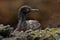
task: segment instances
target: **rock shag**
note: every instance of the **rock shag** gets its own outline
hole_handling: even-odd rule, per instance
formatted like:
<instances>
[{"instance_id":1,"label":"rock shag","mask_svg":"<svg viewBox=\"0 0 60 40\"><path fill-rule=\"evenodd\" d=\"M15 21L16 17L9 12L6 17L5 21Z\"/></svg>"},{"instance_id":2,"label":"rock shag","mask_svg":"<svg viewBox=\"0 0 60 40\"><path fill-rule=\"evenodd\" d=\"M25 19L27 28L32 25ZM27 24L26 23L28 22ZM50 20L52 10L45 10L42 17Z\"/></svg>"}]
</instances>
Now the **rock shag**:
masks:
<instances>
[{"instance_id":1,"label":"rock shag","mask_svg":"<svg viewBox=\"0 0 60 40\"><path fill-rule=\"evenodd\" d=\"M19 10L18 17L18 24L16 30L18 29L20 31L26 31L27 29L27 27L28 23L27 25L25 15L31 12L32 11L38 11L38 9L33 9L30 7L26 5L22 6Z\"/></svg>"}]
</instances>

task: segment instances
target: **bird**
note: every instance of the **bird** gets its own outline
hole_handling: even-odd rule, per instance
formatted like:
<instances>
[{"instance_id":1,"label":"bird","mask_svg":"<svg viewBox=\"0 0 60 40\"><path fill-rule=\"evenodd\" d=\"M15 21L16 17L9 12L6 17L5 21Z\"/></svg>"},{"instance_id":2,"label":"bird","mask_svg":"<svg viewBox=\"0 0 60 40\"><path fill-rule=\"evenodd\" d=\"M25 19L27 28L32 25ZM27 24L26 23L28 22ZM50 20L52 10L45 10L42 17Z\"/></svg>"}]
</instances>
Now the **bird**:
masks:
<instances>
[{"instance_id":1,"label":"bird","mask_svg":"<svg viewBox=\"0 0 60 40\"><path fill-rule=\"evenodd\" d=\"M29 6L27 5L25 5L21 7L18 12L18 22L17 27L14 31L18 30L21 31L26 31L27 29L27 25L25 15L31 12L32 11L38 11L40 9L33 9Z\"/></svg>"}]
</instances>

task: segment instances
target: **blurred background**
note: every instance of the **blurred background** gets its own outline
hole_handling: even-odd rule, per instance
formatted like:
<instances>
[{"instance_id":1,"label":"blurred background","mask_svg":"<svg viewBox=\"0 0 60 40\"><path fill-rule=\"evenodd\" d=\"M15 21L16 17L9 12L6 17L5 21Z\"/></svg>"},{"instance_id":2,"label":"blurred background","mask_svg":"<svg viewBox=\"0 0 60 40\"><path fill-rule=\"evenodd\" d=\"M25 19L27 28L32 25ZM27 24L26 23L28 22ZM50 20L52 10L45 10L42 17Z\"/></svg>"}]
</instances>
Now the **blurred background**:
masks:
<instances>
[{"instance_id":1,"label":"blurred background","mask_svg":"<svg viewBox=\"0 0 60 40\"><path fill-rule=\"evenodd\" d=\"M32 7L33 8L38 8L40 10L37 12L32 12L26 15L26 19L32 19L40 21L41 25L45 28L49 26L50 23L52 26L56 26L60 25L60 0L0 0L0 24L4 24L5 25L9 24L14 27L16 27L16 26L18 22L17 23L18 19L18 11L20 7L24 5L28 5Z\"/></svg>"}]
</instances>

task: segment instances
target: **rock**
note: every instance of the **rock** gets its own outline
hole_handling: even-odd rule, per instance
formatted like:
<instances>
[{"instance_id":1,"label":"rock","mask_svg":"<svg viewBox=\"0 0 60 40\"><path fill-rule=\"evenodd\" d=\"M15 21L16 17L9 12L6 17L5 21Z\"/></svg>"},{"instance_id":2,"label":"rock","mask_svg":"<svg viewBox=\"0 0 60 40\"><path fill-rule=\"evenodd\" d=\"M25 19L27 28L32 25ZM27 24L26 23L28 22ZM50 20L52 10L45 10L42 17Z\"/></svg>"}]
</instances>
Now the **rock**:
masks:
<instances>
[{"instance_id":1,"label":"rock","mask_svg":"<svg viewBox=\"0 0 60 40\"><path fill-rule=\"evenodd\" d=\"M8 25L6 26L0 27L0 35L4 37L6 37L10 36L11 31L12 33L13 28Z\"/></svg>"}]
</instances>

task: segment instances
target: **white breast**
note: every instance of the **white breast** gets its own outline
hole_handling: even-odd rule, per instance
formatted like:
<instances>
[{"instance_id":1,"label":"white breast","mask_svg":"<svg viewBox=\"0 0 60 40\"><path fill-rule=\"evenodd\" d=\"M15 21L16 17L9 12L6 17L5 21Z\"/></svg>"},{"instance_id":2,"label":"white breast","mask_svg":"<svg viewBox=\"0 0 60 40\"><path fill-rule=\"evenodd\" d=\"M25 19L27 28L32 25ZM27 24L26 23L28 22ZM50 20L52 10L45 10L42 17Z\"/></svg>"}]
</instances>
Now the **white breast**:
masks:
<instances>
[{"instance_id":1,"label":"white breast","mask_svg":"<svg viewBox=\"0 0 60 40\"><path fill-rule=\"evenodd\" d=\"M28 27L32 29L36 29L40 27L42 25L38 22L40 21L34 20L28 20L26 21L27 25L27 29Z\"/></svg>"}]
</instances>

